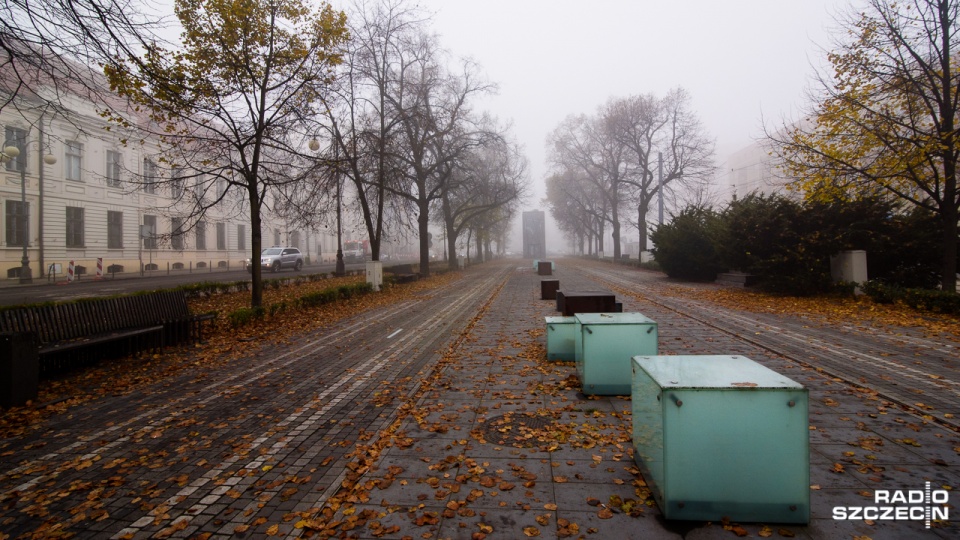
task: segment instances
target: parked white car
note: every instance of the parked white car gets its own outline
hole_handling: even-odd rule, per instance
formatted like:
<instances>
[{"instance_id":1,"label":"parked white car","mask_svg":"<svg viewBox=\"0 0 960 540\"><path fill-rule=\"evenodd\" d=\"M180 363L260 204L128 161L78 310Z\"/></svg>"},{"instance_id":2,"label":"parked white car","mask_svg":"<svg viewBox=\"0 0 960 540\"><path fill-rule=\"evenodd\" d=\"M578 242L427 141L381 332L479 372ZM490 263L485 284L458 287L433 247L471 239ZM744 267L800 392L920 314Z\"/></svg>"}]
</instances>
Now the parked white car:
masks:
<instances>
[{"instance_id":1,"label":"parked white car","mask_svg":"<svg viewBox=\"0 0 960 540\"><path fill-rule=\"evenodd\" d=\"M284 268L291 268L297 271L301 271L303 264L303 259L302 254L298 248L292 247L270 247L261 252L260 264L262 269L277 272ZM247 258L246 263L247 271L252 273L252 261Z\"/></svg>"}]
</instances>

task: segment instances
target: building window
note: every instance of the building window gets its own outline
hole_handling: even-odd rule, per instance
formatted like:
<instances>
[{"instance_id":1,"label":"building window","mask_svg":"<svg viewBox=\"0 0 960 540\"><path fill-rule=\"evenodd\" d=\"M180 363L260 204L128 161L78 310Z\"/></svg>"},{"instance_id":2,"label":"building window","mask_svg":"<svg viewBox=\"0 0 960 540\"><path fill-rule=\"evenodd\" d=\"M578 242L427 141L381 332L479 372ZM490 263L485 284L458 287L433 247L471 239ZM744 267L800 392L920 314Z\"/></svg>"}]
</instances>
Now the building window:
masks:
<instances>
[{"instance_id":1,"label":"building window","mask_svg":"<svg viewBox=\"0 0 960 540\"><path fill-rule=\"evenodd\" d=\"M121 182L122 153L108 150L106 153L106 181L108 187L121 187Z\"/></svg>"},{"instance_id":2,"label":"building window","mask_svg":"<svg viewBox=\"0 0 960 540\"><path fill-rule=\"evenodd\" d=\"M183 228L183 218L171 218L171 244L173 248L178 251L182 251L184 249Z\"/></svg>"},{"instance_id":3,"label":"building window","mask_svg":"<svg viewBox=\"0 0 960 540\"><path fill-rule=\"evenodd\" d=\"M27 131L16 127L5 127L5 146L10 145L17 147L20 151L17 157L6 162L6 170L14 172L19 172L25 169L27 161Z\"/></svg>"},{"instance_id":4,"label":"building window","mask_svg":"<svg viewBox=\"0 0 960 540\"><path fill-rule=\"evenodd\" d=\"M119 249L123 248L123 213L115 211L107 211L107 223L108 227L107 234L107 245L108 249Z\"/></svg>"},{"instance_id":5,"label":"building window","mask_svg":"<svg viewBox=\"0 0 960 540\"><path fill-rule=\"evenodd\" d=\"M217 181L217 197L218 201L224 199L226 194L228 185L226 179L220 177Z\"/></svg>"},{"instance_id":6,"label":"building window","mask_svg":"<svg viewBox=\"0 0 960 540\"><path fill-rule=\"evenodd\" d=\"M226 224L222 223L217 223L217 250L226 250Z\"/></svg>"},{"instance_id":7,"label":"building window","mask_svg":"<svg viewBox=\"0 0 960 540\"><path fill-rule=\"evenodd\" d=\"M156 184L158 180L157 173L157 165L150 159L145 157L143 164L143 189L145 193L152 194L156 194Z\"/></svg>"},{"instance_id":8,"label":"building window","mask_svg":"<svg viewBox=\"0 0 960 540\"><path fill-rule=\"evenodd\" d=\"M84 208L76 207L66 207L66 246L72 248L79 248L84 247Z\"/></svg>"},{"instance_id":9,"label":"building window","mask_svg":"<svg viewBox=\"0 0 960 540\"><path fill-rule=\"evenodd\" d=\"M143 226L148 229L143 231L144 241L144 249L157 249L158 245L157 240L157 217L154 215L143 215Z\"/></svg>"},{"instance_id":10,"label":"building window","mask_svg":"<svg viewBox=\"0 0 960 540\"><path fill-rule=\"evenodd\" d=\"M205 174L197 174L195 178L194 191L194 195L197 201L202 202L204 198L206 186L205 185Z\"/></svg>"},{"instance_id":11,"label":"building window","mask_svg":"<svg viewBox=\"0 0 960 540\"><path fill-rule=\"evenodd\" d=\"M171 170L171 196L175 199L179 199L183 196L185 181L184 171L182 167L175 166Z\"/></svg>"},{"instance_id":12,"label":"building window","mask_svg":"<svg viewBox=\"0 0 960 540\"><path fill-rule=\"evenodd\" d=\"M78 181L82 180L81 172L82 168L82 153L83 145L75 141L66 141L66 152L65 175L67 180Z\"/></svg>"},{"instance_id":13,"label":"building window","mask_svg":"<svg viewBox=\"0 0 960 540\"><path fill-rule=\"evenodd\" d=\"M237 225L237 240L238 250L242 251L246 251L246 242L245 225Z\"/></svg>"},{"instance_id":14,"label":"building window","mask_svg":"<svg viewBox=\"0 0 960 540\"><path fill-rule=\"evenodd\" d=\"M280 246L281 244L281 233L279 229L275 229L274 234L274 241L273 245L276 246Z\"/></svg>"},{"instance_id":15,"label":"building window","mask_svg":"<svg viewBox=\"0 0 960 540\"><path fill-rule=\"evenodd\" d=\"M6 217L5 221L6 229L6 244L9 246L24 246L26 242L26 223L29 207L29 203L13 200L8 200L6 203Z\"/></svg>"},{"instance_id":16,"label":"building window","mask_svg":"<svg viewBox=\"0 0 960 540\"><path fill-rule=\"evenodd\" d=\"M206 250L206 222L202 221L198 221L196 225L195 230L195 246L197 250Z\"/></svg>"}]
</instances>

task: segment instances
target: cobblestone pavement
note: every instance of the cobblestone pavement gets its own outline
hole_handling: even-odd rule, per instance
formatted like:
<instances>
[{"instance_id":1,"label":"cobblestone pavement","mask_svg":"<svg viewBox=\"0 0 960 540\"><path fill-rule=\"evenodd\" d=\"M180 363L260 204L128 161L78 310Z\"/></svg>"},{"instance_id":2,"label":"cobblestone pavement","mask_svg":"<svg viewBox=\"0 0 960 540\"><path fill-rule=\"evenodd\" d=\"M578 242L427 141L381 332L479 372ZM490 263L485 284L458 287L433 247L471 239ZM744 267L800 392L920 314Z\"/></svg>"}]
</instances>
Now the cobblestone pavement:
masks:
<instances>
[{"instance_id":1,"label":"cobblestone pavement","mask_svg":"<svg viewBox=\"0 0 960 540\"><path fill-rule=\"evenodd\" d=\"M946 423L957 404L956 344L904 330L823 327L802 319L731 311L676 295L677 287L657 274L610 266L560 261L555 275L564 290L612 287L627 311L638 311L658 322L661 354L743 354L805 385L810 391L811 490L812 520L808 526L663 521L632 460L630 400L625 397L585 398L572 383L573 365L544 362L544 316L556 315L554 302L539 299L539 280L528 261L512 260L473 267L449 287L309 334L279 347L252 348L248 357L216 373L200 370L129 395L103 398L21 439L0 441L0 531L12 537L46 537L62 531L84 538L324 536L329 533L354 538L729 538L741 531L753 536L816 538L950 538L959 531L952 521L929 528L915 521L834 521L834 506L871 506L874 491L958 486L957 432L894 405L899 401L916 406L920 390L929 414Z\"/></svg>"}]
</instances>

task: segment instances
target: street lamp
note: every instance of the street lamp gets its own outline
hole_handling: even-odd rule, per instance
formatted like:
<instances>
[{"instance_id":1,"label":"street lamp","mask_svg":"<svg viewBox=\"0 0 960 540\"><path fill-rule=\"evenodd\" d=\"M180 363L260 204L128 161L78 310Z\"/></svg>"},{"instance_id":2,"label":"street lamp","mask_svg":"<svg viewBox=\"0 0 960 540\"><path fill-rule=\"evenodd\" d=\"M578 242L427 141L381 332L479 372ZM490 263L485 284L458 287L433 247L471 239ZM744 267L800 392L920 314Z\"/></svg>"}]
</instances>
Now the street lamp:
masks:
<instances>
[{"instance_id":1,"label":"street lamp","mask_svg":"<svg viewBox=\"0 0 960 540\"><path fill-rule=\"evenodd\" d=\"M337 224L337 249L335 270L334 275L339 276L345 275L345 267L342 248L342 228L341 205L341 181L339 173L335 167L334 171L336 182L336 202ZM310 150L316 152L320 147L320 143L315 139L311 139L308 144ZM334 160L338 161L338 148L334 142Z\"/></svg>"},{"instance_id":2,"label":"street lamp","mask_svg":"<svg viewBox=\"0 0 960 540\"><path fill-rule=\"evenodd\" d=\"M21 205L23 212L22 220L23 236L21 267L19 279L21 284L27 284L32 283L32 272L28 255L29 233L29 213L26 198L26 164L22 161L19 165L20 170L21 198ZM14 160L19 157L21 152L15 141L12 145L9 140L4 146L0 162L5 163ZM52 164L56 163L56 158L50 154L43 156L43 162L47 164Z\"/></svg>"}]
</instances>

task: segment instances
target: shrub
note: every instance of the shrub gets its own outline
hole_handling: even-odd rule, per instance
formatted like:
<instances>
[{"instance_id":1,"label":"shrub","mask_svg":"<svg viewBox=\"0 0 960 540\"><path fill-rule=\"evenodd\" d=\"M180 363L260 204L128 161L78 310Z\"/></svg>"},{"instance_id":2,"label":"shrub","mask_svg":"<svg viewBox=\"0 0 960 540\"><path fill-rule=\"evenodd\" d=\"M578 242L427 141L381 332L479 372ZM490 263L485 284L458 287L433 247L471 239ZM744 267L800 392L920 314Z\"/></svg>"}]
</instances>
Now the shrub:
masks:
<instances>
[{"instance_id":1,"label":"shrub","mask_svg":"<svg viewBox=\"0 0 960 540\"><path fill-rule=\"evenodd\" d=\"M269 310L269 315L272 317L282 312L286 311L287 306L286 302L282 302L278 303L274 303L270 305Z\"/></svg>"},{"instance_id":2,"label":"shrub","mask_svg":"<svg viewBox=\"0 0 960 540\"><path fill-rule=\"evenodd\" d=\"M332 289L328 289L326 290L313 292L304 295L299 298L299 304L304 307L313 307L336 301L338 294L336 290Z\"/></svg>"},{"instance_id":3,"label":"shrub","mask_svg":"<svg viewBox=\"0 0 960 540\"><path fill-rule=\"evenodd\" d=\"M808 295L829 291L831 287L829 257L836 250L822 230L822 225L805 213L800 203L780 195L762 195L752 194L740 200L733 201L721 215L723 225L718 247L724 266L757 276L760 286L774 292L797 295Z\"/></svg>"},{"instance_id":4,"label":"shrub","mask_svg":"<svg viewBox=\"0 0 960 540\"><path fill-rule=\"evenodd\" d=\"M715 238L719 224L717 215L712 209L700 207L688 207L675 216L671 222L658 227L650 234L655 246L653 253L660 267L670 277L700 281L712 281L723 268L715 247L716 243Z\"/></svg>"},{"instance_id":5,"label":"shrub","mask_svg":"<svg viewBox=\"0 0 960 540\"><path fill-rule=\"evenodd\" d=\"M246 325L255 320L263 319L265 312L264 308L260 307L254 308L240 308L228 314L228 319L233 328L238 328Z\"/></svg>"},{"instance_id":6,"label":"shrub","mask_svg":"<svg viewBox=\"0 0 960 540\"><path fill-rule=\"evenodd\" d=\"M947 291L929 289L907 288L885 284L876 280L872 280L863 285L862 289L873 301L883 304L902 304L918 310L954 315L960 315L960 295Z\"/></svg>"}]
</instances>

